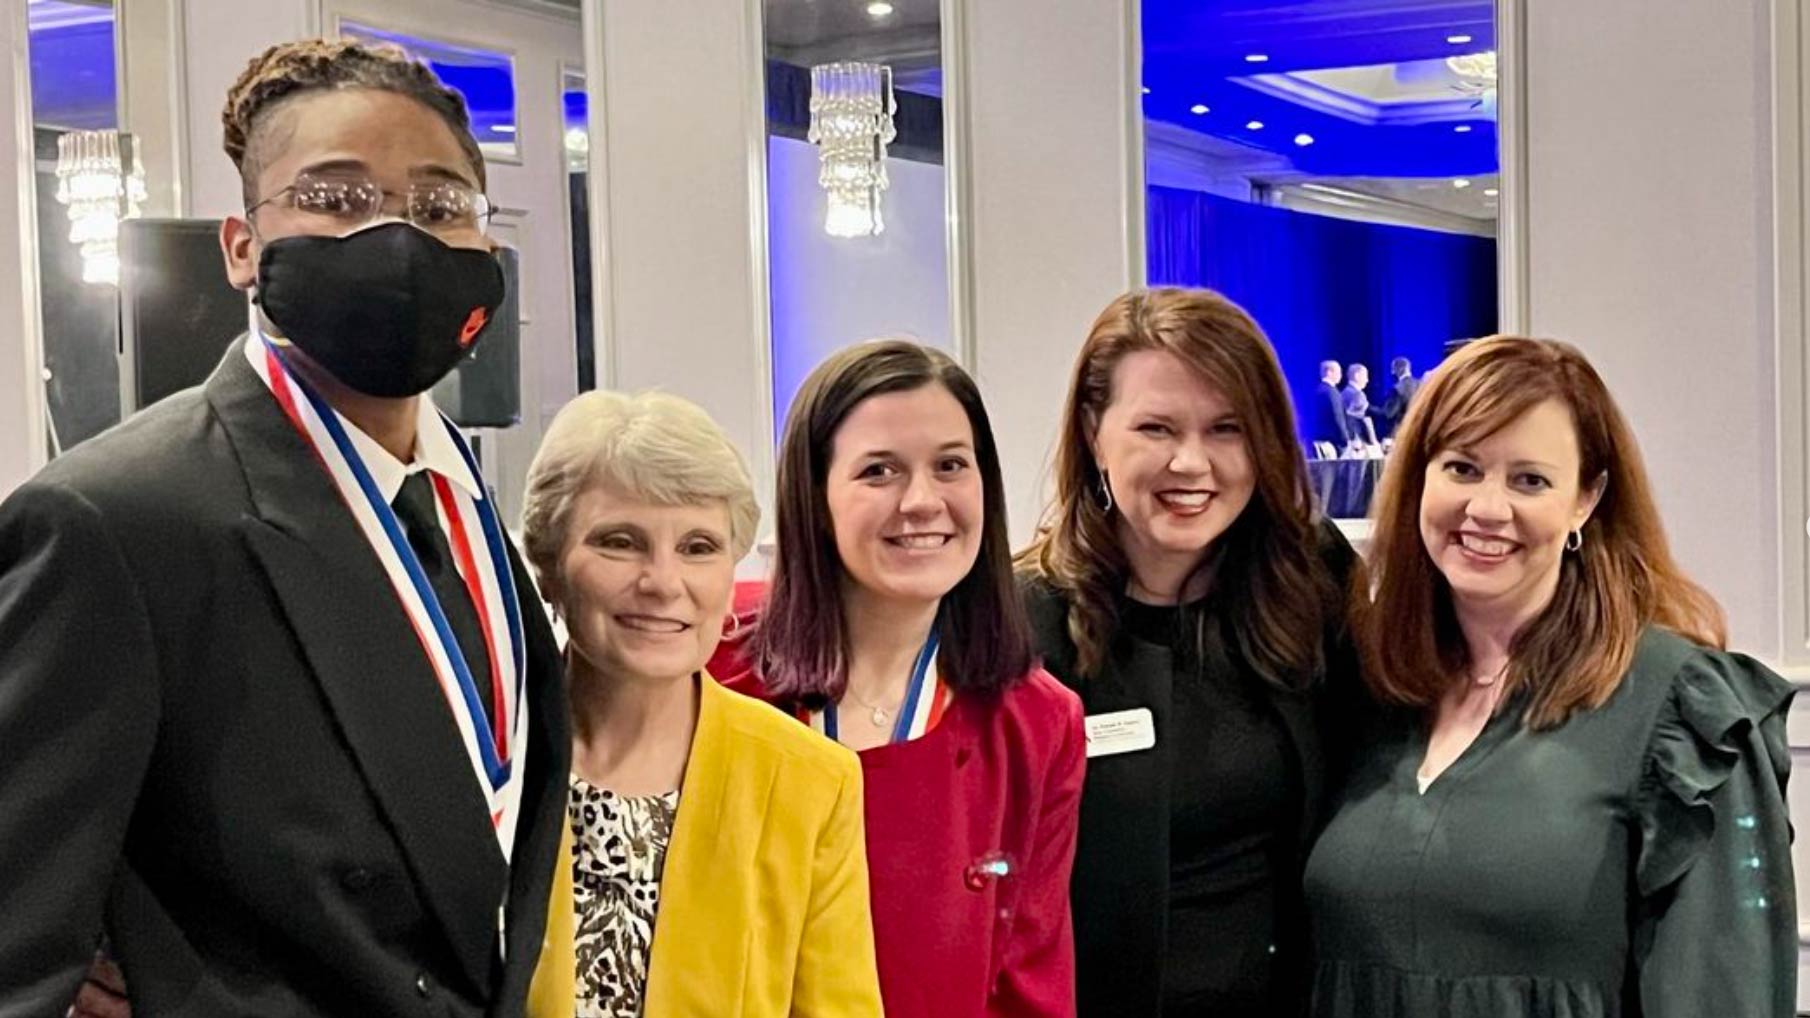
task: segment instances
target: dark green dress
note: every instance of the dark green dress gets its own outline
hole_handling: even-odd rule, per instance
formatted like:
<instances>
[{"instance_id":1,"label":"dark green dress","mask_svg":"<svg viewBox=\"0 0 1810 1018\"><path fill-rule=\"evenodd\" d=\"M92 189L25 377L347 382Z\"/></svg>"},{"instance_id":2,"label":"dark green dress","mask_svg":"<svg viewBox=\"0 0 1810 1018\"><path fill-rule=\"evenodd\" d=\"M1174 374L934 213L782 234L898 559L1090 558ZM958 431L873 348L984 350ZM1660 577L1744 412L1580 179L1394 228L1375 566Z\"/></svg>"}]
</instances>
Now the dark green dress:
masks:
<instances>
[{"instance_id":1,"label":"dark green dress","mask_svg":"<svg viewBox=\"0 0 1810 1018\"><path fill-rule=\"evenodd\" d=\"M1312 1013L1329 1018L1781 1018L1794 1014L1797 938L1785 782L1789 767L1784 718L1793 691L1785 681L1745 656L1704 649L1664 630L1650 629L1641 637L1630 673L1607 704L1543 733L1519 725L1521 701L1509 702L1464 753L1421 794L1416 779L1428 732L1420 712L1392 711L1377 715L1333 816L1309 859L1305 886L1317 953Z\"/></svg>"}]
</instances>

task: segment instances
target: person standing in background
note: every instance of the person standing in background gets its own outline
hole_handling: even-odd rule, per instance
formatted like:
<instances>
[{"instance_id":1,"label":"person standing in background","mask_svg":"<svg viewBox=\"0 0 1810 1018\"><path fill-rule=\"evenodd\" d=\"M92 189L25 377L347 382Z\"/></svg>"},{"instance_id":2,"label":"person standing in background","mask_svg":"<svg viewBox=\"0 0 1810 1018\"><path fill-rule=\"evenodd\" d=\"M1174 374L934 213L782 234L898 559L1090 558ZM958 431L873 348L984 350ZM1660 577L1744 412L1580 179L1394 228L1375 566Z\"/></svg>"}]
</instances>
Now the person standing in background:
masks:
<instances>
[{"instance_id":1,"label":"person standing in background","mask_svg":"<svg viewBox=\"0 0 1810 1018\"><path fill-rule=\"evenodd\" d=\"M1368 445L1378 444L1371 407L1366 391L1369 376L1367 367L1360 363L1351 363L1346 372L1347 384L1342 393L1342 405L1351 441Z\"/></svg>"},{"instance_id":2,"label":"person standing in background","mask_svg":"<svg viewBox=\"0 0 1810 1018\"><path fill-rule=\"evenodd\" d=\"M1307 435L1310 443L1331 445L1336 455L1344 452L1350 444L1353 434L1340 391L1341 368L1336 360L1327 360L1320 363L1320 377L1309 405Z\"/></svg>"},{"instance_id":3,"label":"person standing in background","mask_svg":"<svg viewBox=\"0 0 1810 1018\"><path fill-rule=\"evenodd\" d=\"M1385 423L1386 435L1391 436L1398 430L1420 385L1420 381L1413 376L1410 359L1398 356L1391 361L1392 390L1383 405L1381 413Z\"/></svg>"}]
</instances>

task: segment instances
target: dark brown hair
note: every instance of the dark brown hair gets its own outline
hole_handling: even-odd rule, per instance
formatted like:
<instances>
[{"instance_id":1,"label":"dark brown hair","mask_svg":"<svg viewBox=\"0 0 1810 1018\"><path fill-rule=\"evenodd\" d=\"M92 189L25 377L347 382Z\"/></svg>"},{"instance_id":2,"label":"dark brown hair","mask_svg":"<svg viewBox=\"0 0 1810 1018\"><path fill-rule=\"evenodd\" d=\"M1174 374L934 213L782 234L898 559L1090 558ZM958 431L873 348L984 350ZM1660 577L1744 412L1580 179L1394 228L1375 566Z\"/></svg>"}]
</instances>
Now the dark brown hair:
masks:
<instances>
[{"instance_id":1,"label":"dark brown hair","mask_svg":"<svg viewBox=\"0 0 1810 1018\"><path fill-rule=\"evenodd\" d=\"M1470 665L1468 649L1456 622L1449 587L1425 549L1419 525L1427 465L1442 451L1481 441L1547 400L1559 400L1572 414L1580 454L1579 489L1603 484L1602 495L1584 528L1581 549L1563 554L1557 591L1548 607L1513 639L1503 696L1525 687L1532 695L1522 720L1531 728L1555 727L1580 710L1599 707L1612 695L1628 671L1642 626L1659 624L1701 644L1722 648L1726 629L1721 609L1707 592L1684 576L1671 556L1634 436L1600 377L1577 349L1563 342L1493 336L1465 346L1433 372L1412 403L1383 476L1373 511L1375 524L1368 556L1374 593L1357 592L1354 614L1368 682L1381 699L1406 705L1430 707Z\"/></svg>"},{"instance_id":2,"label":"dark brown hair","mask_svg":"<svg viewBox=\"0 0 1810 1018\"><path fill-rule=\"evenodd\" d=\"M1055 498L1032 545L1018 557L1020 566L1052 583L1069 601L1068 628L1081 674L1097 674L1117 626L1116 597L1124 590L1130 569L1111 515L1096 498L1102 478L1091 451L1091 438L1111 398L1115 369L1127 354L1152 350L1171 353L1228 400L1243 430L1256 478L1251 503L1209 549L1199 569L1210 572L1214 589L1242 599L1240 609L1229 614L1228 628L1241 653L1267 682L1293 689L1312 683L1323 665L1322 633L1326 613L1341 601L1318 557L1316 524L1303 452L1297 440L1292 404L1272 347L1250 315L1222 296L1209 290L1160 288L1129 292L1112 301L1097 318L1076 360L1055 455Z\"/></svg>"},{"instance_id":3,"label":"dark brown hair","mask_svg":"<svg viewBox=\"0 0 1810 1018\"><path fill-rule=\"evenodd\" d=\"M391 92L414 99L442 117L471 164L480 188L487 185L483 155L472 133L467 108L461 94L442 83L432 70L396 45L339 39L310 39L274 45L252 60L230 89L222 115L225 151L241 174L244 202L249 206L264 197L256 193L259 177L268 159L269 127L281 105L298 96L340 89L368 89Z\"/></svg>"},{"instance_id":4,"label":"dark brown hair","mask_svg":"<svg viewBox=\"0 0 1810 1018\"><path fill-rule=\"evenodd\" d=\"M972 430L983 489L983 516L979 554L969 573L944 596L938 622L940 672L957 692L990 694L1002 690L1029 672L1032 662L1028 625L1012 575L1003 481L996 443L977 386L961 367L939 351L905 341L883 340L856 345L832 355L806 378L793 401L780 453L777 482L777 553L767 602L754 635L754 660L767 688L780 697L818 706L839 699L846 686L847 635L840 600L844 571L836 546L825 487L835 434L855 408L871 397L941 385L961 404Z\"/></svg>"}]
</instances>

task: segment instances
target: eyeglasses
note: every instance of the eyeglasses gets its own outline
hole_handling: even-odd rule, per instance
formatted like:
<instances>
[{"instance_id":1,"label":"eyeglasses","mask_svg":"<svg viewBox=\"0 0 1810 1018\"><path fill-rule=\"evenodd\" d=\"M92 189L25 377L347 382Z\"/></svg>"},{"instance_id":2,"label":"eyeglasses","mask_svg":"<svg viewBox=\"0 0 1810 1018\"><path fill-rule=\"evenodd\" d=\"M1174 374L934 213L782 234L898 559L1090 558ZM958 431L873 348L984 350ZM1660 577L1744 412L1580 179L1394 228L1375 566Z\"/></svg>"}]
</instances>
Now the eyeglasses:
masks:
<instances>
[{"instance_id":1,"label":"eyeglasses","mask_svg":"<svg viewBox=\"0 0 1810 1018\"><path fill-rule=\"evenodd\" d=\"M348 233L381 218L389 197L401 197L401 215L404 220L449 242L484 236L494 210L486 196L466 184L450 181L413 183L405 192L387 191L367 178L355 176L317 176L303 173L292 184L247 208L248 219L267 204L283 206L310 220Z\"/></svg>"}]
</instances>

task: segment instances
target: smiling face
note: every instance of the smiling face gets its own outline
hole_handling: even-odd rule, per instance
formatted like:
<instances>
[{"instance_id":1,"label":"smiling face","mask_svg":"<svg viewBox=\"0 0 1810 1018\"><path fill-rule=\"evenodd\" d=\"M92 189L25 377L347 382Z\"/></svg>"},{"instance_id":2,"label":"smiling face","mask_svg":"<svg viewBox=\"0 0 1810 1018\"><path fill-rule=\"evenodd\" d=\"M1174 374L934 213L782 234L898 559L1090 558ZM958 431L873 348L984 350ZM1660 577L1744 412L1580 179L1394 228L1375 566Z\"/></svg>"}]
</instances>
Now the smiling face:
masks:
<instances>
[{"instance_id":1,"label":"smiling face","mask_svg":"<svg viewBox=\"0 0 1810 1018\"><path fill-rule=\"evenodd\" d=\"M1243 425L1226 397L1177 357L1163 350L1145 350L1125 355L1113 372L1110 402L1100 414L1092 442L1096 465L1107 473L1115 505L1115 525L1133 571L1146 588L1157 589L1148 577L1192 571L1213 541L1226 532L1249 504L1255 487L1255 474Z\"/></svg>"},{"instance_id":2,"label":"smiling face","mask_svg":"<svg viewBox=\"0 0 1810 1018\"><path fill-rule=\"evenodd\" d=\"M1554 398L1535 406L1498 431L1467 447L1442 449L1428 461L1420 509L1420 530L1425 549L1450 587L1458 611L1526 621L1544 608L1556 590L1567 535L1585 524L1601 493L1601 485L1581 486L1578 434L1569 408Z\"/></svg>"},{"instance_id":3,"label":"smiling face","mask_svg":"<svg viewBox=\"0 0 1810 1018\"><path fill-rule=\"evenodd\" d=\"M984 498L972 426L959 401L939 383L875 396L860 403L844 419L834 434L824 491L838 554L848 582L882 600L917 605L938 601L964 578L974 566L981 540Z\"/></svg>"},{"instance_id":4,"label":"smiling face","mask_svg":"<svg viewBox=\"0 0 1810 1018\"><path fill-rule=\"evenodd\" d=\"M683 679L700 670L718 645L734 582L730 511L725 499L686 505L662 505L634 499L608 485L593 485L574 500L556 581L547 592L567 620L573 650L601 674L632 680L654 681Z\"/></svg>"}]
</instances>

